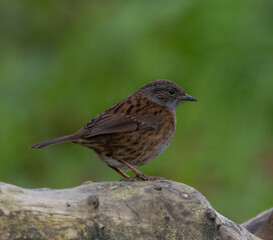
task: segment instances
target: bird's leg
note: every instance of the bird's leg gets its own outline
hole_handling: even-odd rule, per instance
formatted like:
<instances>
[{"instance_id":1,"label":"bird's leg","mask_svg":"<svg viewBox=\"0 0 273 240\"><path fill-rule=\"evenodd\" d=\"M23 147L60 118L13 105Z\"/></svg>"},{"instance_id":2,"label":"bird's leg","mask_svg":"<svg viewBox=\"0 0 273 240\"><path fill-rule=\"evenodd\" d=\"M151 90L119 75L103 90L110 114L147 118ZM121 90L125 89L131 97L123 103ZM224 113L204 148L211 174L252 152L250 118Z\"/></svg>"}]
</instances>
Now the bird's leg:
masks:
<instances>
[{"instance_id":1,"label":"bird's leg","mask_svg":"<svg viewBox=\"0 0 273 240\"><path fill-rule=\"evenodd\" d=\"M108 165L110 167L113 169L125 178L130 178L130 176L125 173L119 169L119 168Z\"/></svg>"},{"instance_id":2,"label":"bird's leg","mask_svg":"<svg viewBox=\"0 0 273 240\"><path fill-rule=\"evenodd\" d=\"M141 180L147 181L162 180L166 178L159 177L149 176L145 175L141 172L125 161L121 160L118 160L130 169L136 174L138 179L143 179Z\"/></svg>"},{"instance_id":3,"label":"bird's leg","mask_svg":"<svg viewBox=\"0 0 273 240\"><path fill-rule=\"evenodd\" d=\"M110 167L113 169L125 178L121 180L132 182L137 180L135 179L137 178L133 178L128 175L119 169L119 168L108 165Z\"/></svg>"}]
</instances>

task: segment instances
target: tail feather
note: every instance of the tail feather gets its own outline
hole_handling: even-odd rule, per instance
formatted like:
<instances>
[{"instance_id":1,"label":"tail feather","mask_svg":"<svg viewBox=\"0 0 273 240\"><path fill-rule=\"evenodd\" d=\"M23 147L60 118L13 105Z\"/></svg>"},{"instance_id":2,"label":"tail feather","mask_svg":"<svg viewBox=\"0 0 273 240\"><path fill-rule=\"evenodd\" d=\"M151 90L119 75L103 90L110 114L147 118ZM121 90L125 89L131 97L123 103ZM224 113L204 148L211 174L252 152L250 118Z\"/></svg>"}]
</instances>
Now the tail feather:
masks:
<instances>
[{"instance_id":1,"label":"tail feather","mask_svg":"<svg viewBox=\"0 0 273 240\"><path fill-rule=\"evenodd\" d=\"M69 135L56 138L41 142L33 145L28 148L37 149L42 148L49 145L65 142L70 142L77 139L76 135L74 134L70 135Z\"/></svg>"}]
</instances>

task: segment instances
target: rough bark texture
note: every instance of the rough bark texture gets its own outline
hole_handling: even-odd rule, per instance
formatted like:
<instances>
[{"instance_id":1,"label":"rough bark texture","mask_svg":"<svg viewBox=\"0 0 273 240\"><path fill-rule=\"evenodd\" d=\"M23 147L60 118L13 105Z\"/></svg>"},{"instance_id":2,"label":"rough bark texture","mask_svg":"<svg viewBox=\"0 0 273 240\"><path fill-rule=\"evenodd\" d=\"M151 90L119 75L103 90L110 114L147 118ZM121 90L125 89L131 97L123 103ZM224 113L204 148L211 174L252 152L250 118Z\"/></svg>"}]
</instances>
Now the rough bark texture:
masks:
<instances>
[{"instance_id":1,"label":"rough bark texture","mask_svg":"<svg viewBox=\"0 0 273 240\"><path fill-rule=\"evenodd\" d=\"M0 183L0 240L11 239L92 239L119 240L126 239L143 240L158 239L205 240L245 239L250 240L259 239L241 226L224 217L215 211L203 195L185 184L164 180L165 181L142 182L110 182L96 183L88 182L75 188L59 190L47 189L25 189L8 184Z\"/></svg>"}]
</instances>

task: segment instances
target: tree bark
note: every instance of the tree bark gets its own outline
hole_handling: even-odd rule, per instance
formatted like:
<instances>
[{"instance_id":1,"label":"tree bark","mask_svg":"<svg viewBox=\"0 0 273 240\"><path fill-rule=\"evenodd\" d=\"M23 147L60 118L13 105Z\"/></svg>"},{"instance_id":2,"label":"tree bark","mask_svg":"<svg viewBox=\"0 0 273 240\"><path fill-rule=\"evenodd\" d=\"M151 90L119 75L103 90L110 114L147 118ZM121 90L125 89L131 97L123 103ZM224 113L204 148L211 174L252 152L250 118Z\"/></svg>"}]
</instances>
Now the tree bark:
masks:
<instances>
[{"instance_id":1,"label":"tree bark","mask_svg":"<svg viewBox=\"0 0 273 240\"><path fill-rule=\"evenodd\" d=\"M21 239L69 239L73 240L82 239L120 240L124 239L145 240L163 239L206 240L244 239L248 240L261 239L252 234L243 227L217 213L203 195L196 190L184 184L165 180L146 182L106 182L98 183L88 182L74 188L58 190L48 189L26 189L0 182L0 240Z\"/></svg>"}]
</instances>

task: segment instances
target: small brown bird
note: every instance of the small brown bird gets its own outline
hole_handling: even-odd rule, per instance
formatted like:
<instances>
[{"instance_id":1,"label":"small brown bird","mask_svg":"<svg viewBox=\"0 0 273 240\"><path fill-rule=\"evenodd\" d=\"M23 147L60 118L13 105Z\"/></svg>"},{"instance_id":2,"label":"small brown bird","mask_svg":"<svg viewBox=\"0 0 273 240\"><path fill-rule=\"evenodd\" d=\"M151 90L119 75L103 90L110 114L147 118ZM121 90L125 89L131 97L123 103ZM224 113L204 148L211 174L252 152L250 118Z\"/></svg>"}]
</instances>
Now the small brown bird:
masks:
<instances>
[{"instance_id":1,"label":"small brown bird","mask_svg":"<svg viewBox=\"0 0 273 240\"><path fill-rule=\"evenodd\" d=\"M152 160L163 152L169 144L174 134L176 123L175 109L182 101L196 101L198 100L186 94L182 88L174 82L167 80L156 80L145 85L104 112L95 117L82 128L74 134L53 139L30 146L30 148L41 148L53 144L64 142L72 142L94 150L101 160L120 174L128 181L133 181L137 179L147 180L155 180L160 178L147 176L143 174L135 168L145 164ZM136 177L132 178L118 168L134 171Z\"/></svg>"}]
</instances>

